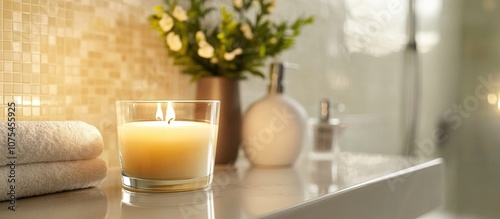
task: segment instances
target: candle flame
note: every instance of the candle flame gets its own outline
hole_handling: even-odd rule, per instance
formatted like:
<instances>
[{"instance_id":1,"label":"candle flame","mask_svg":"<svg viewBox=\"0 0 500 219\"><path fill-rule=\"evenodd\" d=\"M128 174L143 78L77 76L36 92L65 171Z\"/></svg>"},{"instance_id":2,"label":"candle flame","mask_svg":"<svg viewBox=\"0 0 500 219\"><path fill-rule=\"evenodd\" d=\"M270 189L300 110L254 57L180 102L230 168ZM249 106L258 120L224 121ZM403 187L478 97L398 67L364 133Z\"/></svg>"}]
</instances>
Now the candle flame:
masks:
<instances>
[{"instance_id":1,"label":"candle flame","mask_svg":"<svg viewBox=\"0 0 500 219\"><path fill-rule=\"evenodd\" d=\"M163 113L161 107L161 103L157 103L156 119L157 121L161 121L165 120L163 118Z\"/></svg>"},{"instance_id":2,"label":"candle flame","mask_svg":"<svg viewBox=\"0 0 500 219\"><path fill-rule=\"evenodd\" d=\"M172 122L170 121L174 121L176 116L175 113L174 109L173 108L171 102L168 102L166 113L165 117L168 122L169 125Z\"/></svg>"}]
</instances>

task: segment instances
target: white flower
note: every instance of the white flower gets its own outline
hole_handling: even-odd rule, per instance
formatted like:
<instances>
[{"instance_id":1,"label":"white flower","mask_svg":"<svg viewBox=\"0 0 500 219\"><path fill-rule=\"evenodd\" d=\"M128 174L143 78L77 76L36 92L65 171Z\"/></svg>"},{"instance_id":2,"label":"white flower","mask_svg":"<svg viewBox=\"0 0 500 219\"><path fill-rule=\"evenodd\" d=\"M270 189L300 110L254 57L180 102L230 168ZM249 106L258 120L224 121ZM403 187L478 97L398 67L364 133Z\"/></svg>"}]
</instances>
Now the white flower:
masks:
<instances>
[{"instance_id":1,"label":"white flower","mask_svg":"<svg viewBox=\"0 0 500 219\"><path fill-rule=\"evenodd\" d=\"M235 57L236 56L242 54L243 50L240 48L238 48L236 49L231 52L226 52L224 55L224 59L228 61L232 61Z\"/></svg>"},{"instance_id":2,"label":"white flower","mask_svg":"<svg viewBox=\"0 0 500 219\"><path fill-rule=\"evenodd\" d=\"M240 27L240 29L243 33L244 37L249 40L253 39L254 35L253 36L252 30L249 24L247 23L243 23Z\"/></svg>"},{"instance_id":3,"label":"white flower","mask_svg":"<svg viewBox=\"0 0 500 219\"><path fill-rule=\"evenodd\" d=\"M175 6L172 15L173 13L173 17L182 22L182 21L186 21L188 18L185 10L181 7L177 5L178 6Z\"/></svg>"},{"instance_id":4,"label":"white flower","mask_svg":"<svg viewBox=\"0 0 500 219\"><path fill-rule=\"evenodd\" d=\"M159 25L164 32L167 32L171 30L174 24L174 20L167 14L165 12L162 16L161 20L159 21Z\"/></svg>"},{"instance_id":5,"label":"white flower","mask_svg":"<svg viewBox=\"0 0 500 219\"><path fill-rule=\"evenodd\" d=\"M277 43L277 39L274 37L273 37L268 41L272 44L276 44Z\"/></svg>"},{"instance_id":6,"label":"white flower","mask_svg":"<svg viewBox=\"0 0 500 219\"><path fill-rule=\"evenodd\" d=\"M232 53L236 54L234 55L238 55L242 54L243 50L240 48L238 48L232 51Z\"/></svg>"},{"instance_id":7,"label":"white flower","mask_svg":"<svg viewBox=\"0 0 500 219\"><path fill-rule=\"evenodd\" d=\"M243 7L243 0L233 0L233 3L236 8L239 9Z\"/></svg>"},{"instance_id":8,"label":"white flower","mask_svg":"<svg viewBox=\"0 0 500 219\"><path fill-rule=\"evenodd\" d=\"M270 13L271 13L274 8L276 7L276 3L275 0L270 0L270 5L267 9L267 12Z\"/></svg>"},{"instance_id":9,"label":"white flower","mask_svg":"<svg viewBox=\"0 0 500 219\"><path fill-rule=\"evenodd\" d=\"M170 50L177 52L178 51L182 48L182 43L179 35L176 34L172 32L171 32L167 34L166 38L166 42Z\"/></svg>"},{"instance_id":10,"label":"white flower","mask_svg":"<svg viewBox=\"0 0 500 219\"><path fill-rule=\"evenodd\" d=\"M225 53L224 55L224 59L228 61L232 61L234 59L236 55L232 53Z\"/></svg>"},{"instance_id":11,"label":"white flower","mask_svg":"<svg viewBox=\"0 0 500 219\"><path fill-rule=\"evenodd\" d=\"M258 8L260 6L258 1L256 0L252 0L251 2L251 6L250 7Z\"/></svg>"},{"instance_id":12,"label":"white flower","mask_svg":"<svg viewBox=\"0 0 500 219\"><path fill-rule=\"evenodd\" d=\"M205 34L201 31L197 31L195 36L197 41L199 42L203 41L207 41L206 40Z\"/></svg>"},{"instance_id":13,"label":"white flower","mask_svg":"<svg viewBox=\"0 0 500 219\"><path fill-rule=\"evenodd\" d=\"M199 56L205 58L210 58L212 57L214 53L214 49L208 42L204 41L201 41L198 43L199 47L198 51L197 51Z\"/></svg>"},{"instance_id":14,"label":"white flower","mask_svg":"<svg viewBox=\"0 0 500 219\"><path fill-rule=\"evenodd\" d=\"M292 29L288 29L286 30L285 30L284 34L289 36L294 34L294 31Z\"/></svg>"},{"instance_id":15,"label":"white flower","mask_svg":"<svg viewBox=\"0 0 500 219\"><path fill-rule=\"evenodd\" d=\"M206 40L206 39L205 35L203 31L197 31L195 35L195 37L199 47L197 52L200 57L207 58L207 59L212 57L214 53L214 49Z\"/></svg>"}]
</instances>

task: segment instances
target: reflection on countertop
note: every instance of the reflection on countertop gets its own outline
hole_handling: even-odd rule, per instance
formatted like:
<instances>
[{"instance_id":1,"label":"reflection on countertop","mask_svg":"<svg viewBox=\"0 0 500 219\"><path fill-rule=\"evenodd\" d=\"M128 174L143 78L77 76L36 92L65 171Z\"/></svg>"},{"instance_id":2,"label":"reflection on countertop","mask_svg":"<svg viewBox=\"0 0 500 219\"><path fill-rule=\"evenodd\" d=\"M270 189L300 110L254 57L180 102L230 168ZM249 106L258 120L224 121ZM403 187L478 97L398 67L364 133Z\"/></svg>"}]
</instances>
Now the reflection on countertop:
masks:
<instances>
[{"instance_id":1,"label":"reflection on countertop","mask_svg":"<svg viewBox=\"0 0 500 219\"><path fill-rule=\"evenodd\" d=\"M337 184L338 176L337 172L338 168L338 161L322 159L317 160L312 160L308 163L308 167L307 188L308 197L314 198L322 195L337 191L338 189L338 182Z\"/></svg>"},{"instance_id":2,"label":"reflection on countertop","mask_svg":"<svg viewBox=\"0 0 500 219\"><path fill-rule=\"evenodd\" d=\"M206 190L200 190L187 192L171 193L143 193L131 192L126 190L122 190L121 213L121 219L131 219L140 218L146 216L149 218L169 218L176 219L181 218L204 219L211 219L215 218L214 211L213 189Z\"/></svg>"},{"instance_id":3,"label":"reflection on countertop","mask_svg":"<svg viewBox=\"0 0 500 219\"><path fill-rule=\"evenodd\" d=\"M250 167L245 172L242 182L242 205L245 214L252 218L285 208L299 203L305 199L303 186L303 181L297 169L292 167L284 168L268 168Z\"/></svg>"}]
</instances>

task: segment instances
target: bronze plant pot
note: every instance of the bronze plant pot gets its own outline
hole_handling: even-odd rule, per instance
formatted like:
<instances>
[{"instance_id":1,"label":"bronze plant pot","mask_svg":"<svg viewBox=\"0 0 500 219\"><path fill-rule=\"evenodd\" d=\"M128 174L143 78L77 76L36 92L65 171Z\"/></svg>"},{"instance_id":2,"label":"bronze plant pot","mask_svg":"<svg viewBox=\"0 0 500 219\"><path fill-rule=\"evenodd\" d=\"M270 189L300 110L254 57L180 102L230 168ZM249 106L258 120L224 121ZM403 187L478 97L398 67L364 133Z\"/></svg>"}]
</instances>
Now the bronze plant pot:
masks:
<instances>
[{"instance_id":1,"label":"bronze plant pot","mask_svg":"<svg viewBox=\"0 0 500 219\"><path fill-rule=\"evenodd\" d=\"M217 142L215 164L233 164L237 158L240 145L242 140L241 136L242 120L239 87L239 80L235 79L231 79L223 77L212 76L210 77L203 77L197 81L196 99L201 100L219 100L221 103L220 108L218 137Z\"/></svg>"}]
</instances>

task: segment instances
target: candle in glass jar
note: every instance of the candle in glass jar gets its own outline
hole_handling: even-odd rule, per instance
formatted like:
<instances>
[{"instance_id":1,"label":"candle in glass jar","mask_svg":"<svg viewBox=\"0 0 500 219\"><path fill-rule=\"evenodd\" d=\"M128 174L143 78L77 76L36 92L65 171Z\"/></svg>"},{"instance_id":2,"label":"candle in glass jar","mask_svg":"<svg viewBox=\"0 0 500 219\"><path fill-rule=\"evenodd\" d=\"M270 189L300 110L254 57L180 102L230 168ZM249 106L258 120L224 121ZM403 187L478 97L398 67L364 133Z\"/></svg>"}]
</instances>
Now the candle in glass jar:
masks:
<instances>
[{"instance_id":1,"label":"candle in glass jar","mask_svg":"<svg viewBox=\"0 0 500 219\"><path fill-rule=\"evenodd\" d=\"M217 126L206 123L186 121L175 121L171 123L164 121L149 121L145 122L130 122L118 127L118 133L120 141L120 153L123 171L127 175L133 177L147 179L184 179L207 176L210 172L211 162L213 164L214 154L206 155L214 151L210 147L214 147L212 138L216 137Z\"/></svg>"}]
</instances>

